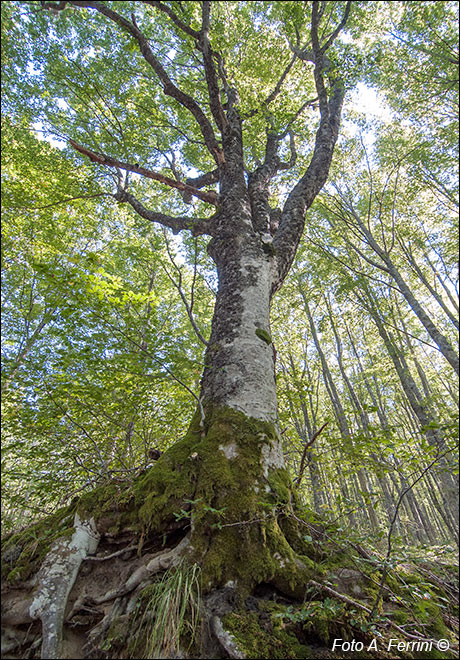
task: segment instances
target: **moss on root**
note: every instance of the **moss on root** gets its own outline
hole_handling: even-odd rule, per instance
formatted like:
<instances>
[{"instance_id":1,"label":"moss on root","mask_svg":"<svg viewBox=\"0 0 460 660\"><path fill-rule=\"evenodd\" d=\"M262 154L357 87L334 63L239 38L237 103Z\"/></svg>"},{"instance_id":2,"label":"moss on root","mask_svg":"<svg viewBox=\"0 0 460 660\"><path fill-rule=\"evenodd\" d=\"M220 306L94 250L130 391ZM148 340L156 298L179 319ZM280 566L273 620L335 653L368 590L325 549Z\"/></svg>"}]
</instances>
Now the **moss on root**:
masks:
<instances>
[{"instance_id":1,"label":"moss on root","mask_svg":"<svg viewBox=\"0 0 460 660\"><path fill-rule=\"evenodd\" d=\"M311 647L300 643L295 634L279 626L275 627L272 618L267 610L260 612L249 612L241 610L224 616L224 627L233 637L238 647L243 653L245 658L277 658L290 659L313 658Z\"/></svg>"},{"instance_id":2,"label":"moss on root","mask_svg":"<svg viewBox=\"0 0 460 660\"><path fill-rule=\"evenodd\" d=\"M10 584L28 579L38 570L54 541L67 536L71 536L74 530L73 523L74 517L72 507L66 507L49 516L7 537L2 541L2 579L6 578Z\"/></svg>"},{"instance_id":3,"label":"moss on root","mask_svg":"<svg viewBox=\"0 0 460 660\"><path fill-rule=\"evenodd\" d=\"M180 520L192 529L193 560L201 562L203 570L203 585L205 590L221 586L229 582L235 583L242 594L249 593L254 585L259 582L275 580L282 589L292 594L300 594L298 584L305 584L313 568L309 560L298 561L278 521L289 516L289 511L292 506L292 492L289 474L285 469L276 467L264 475L264 452L279 440L274 425L253 419L231 409L214 408L207 410L203 429L200 424L200 414L196 414L185 437L161 456L155 466L139 479L134 488L134 500L139 522L148 533L159 533L170 524Z\"/></svg>"}]
</instances>

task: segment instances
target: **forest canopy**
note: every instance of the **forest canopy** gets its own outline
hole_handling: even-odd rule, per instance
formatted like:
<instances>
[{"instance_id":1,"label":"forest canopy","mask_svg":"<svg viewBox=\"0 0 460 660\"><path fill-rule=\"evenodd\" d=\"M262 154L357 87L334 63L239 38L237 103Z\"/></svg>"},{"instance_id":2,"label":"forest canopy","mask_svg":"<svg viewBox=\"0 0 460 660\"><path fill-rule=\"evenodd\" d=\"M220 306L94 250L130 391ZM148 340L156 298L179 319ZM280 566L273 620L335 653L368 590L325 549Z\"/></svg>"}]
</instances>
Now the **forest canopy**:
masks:
<instances>
[{"instance_id":1,"label":"forest canopy","mask_svg":"<svg viewBox=\"0 0 460 660\"><path fill-rule=\"evenodd\" d=\"M277 526L284 506L303 506L303 543L320 544L318 528L341 542L367 547L387 558L376 600L382 597L387 571L418 556L455 564L458 532L458 5L454 2L2 2L3 103L2 108L2 434L3 528L10 536L110 487L122 503L169 460L183 468L182 440L194 432L202 444L188 446L193 488L174 495L175 512L146 523L146 505L141 501L142 535L175 532L192 519L192 534L211 535L221 549L224 532L271 515ZM245 577L221 567L213 574L209 549L198 562L213 589ZM174 490L165 476L160 487L152 476L145 502L161 496L161 508ZM238 512L233 491L249 492L253 487L273 493L241 504ZM236 471L229 487L214 457L223 454ZM274 525L263 529L270 558L274 556ZM304 557L280 523L292 551ZM281 593L287 578L272 578ZM245 583L246 596L258 586ZM257 461L249 452L259 444Z\"/></svg>"}]
</instances>

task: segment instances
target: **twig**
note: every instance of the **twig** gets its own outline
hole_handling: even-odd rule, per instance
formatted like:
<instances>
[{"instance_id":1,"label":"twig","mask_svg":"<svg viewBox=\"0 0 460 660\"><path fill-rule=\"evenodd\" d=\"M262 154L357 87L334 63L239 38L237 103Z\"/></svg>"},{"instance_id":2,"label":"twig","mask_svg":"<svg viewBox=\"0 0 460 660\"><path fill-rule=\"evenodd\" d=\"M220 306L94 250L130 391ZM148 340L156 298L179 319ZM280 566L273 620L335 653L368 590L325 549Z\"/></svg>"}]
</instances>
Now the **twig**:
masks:
<instances>
[{"instance_id":1,"label":"twig","mask_svg":"<svg viewBox=\"0 0 460 660\"><path fill-rule=\"evenodd\" d=\"M368 614L370 619L372 616L372 611L367 607L358 602L353 600L346 596L325 585L319 583L311 579L308 584L327 592L336 598L346 603L364 611ZM435 640L412 634L407 632L400 626L389 619L383 623L390 625L404 636L408 638L423 642L429 642L435 644ZM378 625L382 625L380 622L374 622Z\"/></svg>"},{"instance_id":2,"label":"twig","mask_svg":"<svg viewBox=\"0 0 460 660\"><path fill-rule=\"evenodd\" d=\"M133 550L137 549L137 545L130 545L109 555L105 556L94 556L88 555L85 559L88 561L99 561L99 562L108 560L120 555L124 553Z\"/></svg>"},{"instance_id":3,"label":"twig","mask_svg":"<svg viewBox=\"0 0 460 660\"><path fill-rule=\"evenodd\" d=\"M300 467L299 470L299 474L295 482L295 486L299 486L305 469L305 465L307 453L308 450L328 424L330 422L326 421L319 430L315 432L310 440L305 444L301 459Z\"/></svg>"}]
</instances>

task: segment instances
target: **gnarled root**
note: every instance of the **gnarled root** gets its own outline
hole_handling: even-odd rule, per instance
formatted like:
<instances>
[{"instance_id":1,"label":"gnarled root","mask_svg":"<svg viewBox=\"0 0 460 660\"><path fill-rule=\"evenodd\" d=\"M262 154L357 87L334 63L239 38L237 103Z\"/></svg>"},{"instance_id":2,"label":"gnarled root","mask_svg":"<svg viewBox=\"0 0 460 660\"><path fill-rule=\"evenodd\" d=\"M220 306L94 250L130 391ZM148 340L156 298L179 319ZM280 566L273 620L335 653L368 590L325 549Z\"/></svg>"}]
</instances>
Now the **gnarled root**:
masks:
<instances>
[{"instance_id":1,"label":"gnarled root","mask_svg":"<svg viewBox=\"0 0 460 660\"><path fill-rule=\"evenodd\" d=\"M82 562L88 554L92 554L96 551L100 537L93 518L82 521L76 513L74 523L75 531L70 540L61 539L54 544L44 561L38 574L38 587L33 601L29 609L30 617L35 618L40 618L42 623L42 645L41 658L57 659L62 657L62 630L68 597L73 586Z\"/></svg>"},{"instance_id":2,"label":"gnarled root","mask_svg":"<svg viewBox=\"0 0 460 660\"><path fill-rule=\"evenodd\" d=\"M133 591L139 585L143 582L150 579L152 575L160 571L164 571L178 563L190 542L190 538L187 534L176 547L156 554L148 563L137 568L127 581L123 587L111 591L93 600L97 605L113 599L118 598Z\"/></svg>"}]
</instances>

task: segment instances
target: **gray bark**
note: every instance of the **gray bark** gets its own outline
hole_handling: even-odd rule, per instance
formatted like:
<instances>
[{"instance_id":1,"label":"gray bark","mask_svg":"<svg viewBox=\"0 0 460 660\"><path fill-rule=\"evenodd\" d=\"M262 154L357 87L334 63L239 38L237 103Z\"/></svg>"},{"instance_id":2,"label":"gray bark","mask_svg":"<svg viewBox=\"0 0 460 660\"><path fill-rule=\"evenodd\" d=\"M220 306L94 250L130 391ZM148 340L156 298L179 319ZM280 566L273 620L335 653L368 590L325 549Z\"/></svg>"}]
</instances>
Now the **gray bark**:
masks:
<instances>
[{"instance_id":1,"label":"gray bark","mask_svg":"<svg viewBox=\"0 0 460 660\"><path fill-rule=\"evenodd\" d=\"M357 219L360 229L364 234L369 245L376 253L384 263L387 271L397 284L399 289L409 305L430 336L437 345L440 351L453 368L459 375L459 358L449 341L439 330L421 304L415 296L392 260L388 252L379 245L372 234L360 219Z\"/></svg>"}]
</instances>

